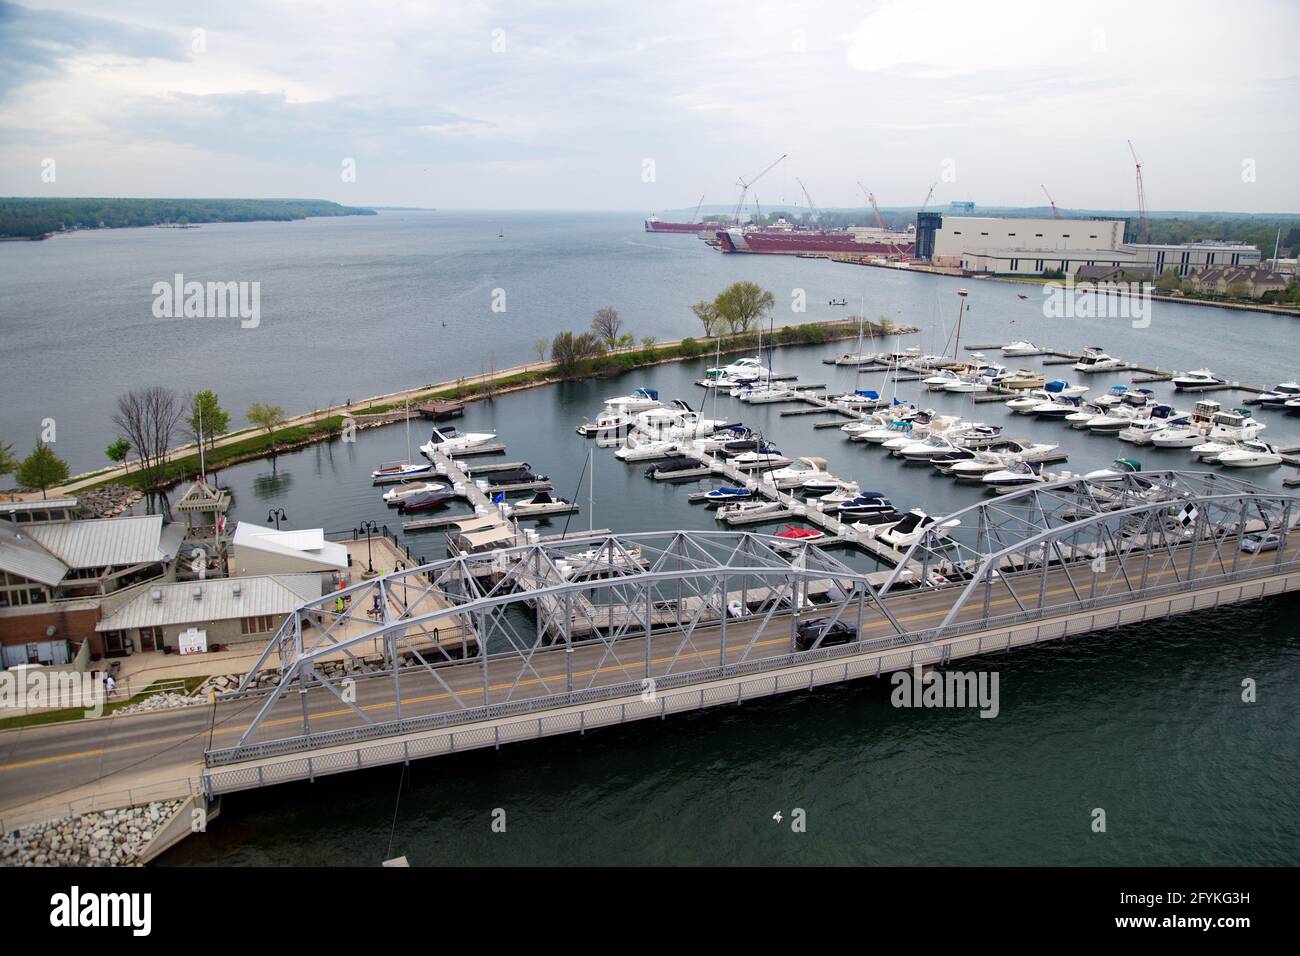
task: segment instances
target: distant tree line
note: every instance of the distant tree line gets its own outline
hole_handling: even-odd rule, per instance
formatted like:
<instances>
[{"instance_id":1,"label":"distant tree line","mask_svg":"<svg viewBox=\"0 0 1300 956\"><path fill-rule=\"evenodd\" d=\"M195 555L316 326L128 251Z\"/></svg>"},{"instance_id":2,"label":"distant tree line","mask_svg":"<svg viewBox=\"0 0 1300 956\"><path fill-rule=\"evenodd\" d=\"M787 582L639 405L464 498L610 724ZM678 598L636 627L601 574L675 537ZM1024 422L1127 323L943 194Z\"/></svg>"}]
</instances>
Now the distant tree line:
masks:
<instances>
[{"instance_id":1,"label":"distant tree line","mask_svg":"<svg viewBox=\"0 0 1300 956\"><path fill-rule=\"evenodd\" d=\"M180 225L215 222L286 221L310 217L375 215L375 210L345 206L320 200L192 199L16 198L2 198L0 202L0 238L35 238L56 232L84 229L136 227L167 224Z\"/></svg>"}]
</instances>

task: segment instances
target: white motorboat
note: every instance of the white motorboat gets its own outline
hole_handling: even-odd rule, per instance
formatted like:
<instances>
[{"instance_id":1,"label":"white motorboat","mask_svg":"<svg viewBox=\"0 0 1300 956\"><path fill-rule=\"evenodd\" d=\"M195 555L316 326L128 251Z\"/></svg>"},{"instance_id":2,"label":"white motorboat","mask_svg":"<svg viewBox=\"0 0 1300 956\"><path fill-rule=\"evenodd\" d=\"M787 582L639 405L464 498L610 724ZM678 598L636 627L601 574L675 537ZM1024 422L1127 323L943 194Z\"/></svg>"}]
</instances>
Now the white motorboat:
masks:
<instances>
[{"instance_id":1,"label":"white motorboat","mask_svg":"<svg viewBox=\"0 0 1300 956\"><path fill-rule=\"evenodd\" d=\"M924 536L943 537L960 524L960 519L937 519L918 509L912 509L896 523L885 526L874 534L877 540L896 549L908 548Z\"/></svg>"},{"instance_id":2,"label":"white motorboat","mask_svg":"<svg viewBox=\"0 0 1300 956\"><path fill-rule=\"evenodd\" d=\"M1176 390L1193 389L1222 384L1222 380L1217 377L1208 369L1195 370L1173 378L1172 383Z\"/></svg>"},{"instance_id":3,"label":"white motorboat","mask_svg":"<svg viewBox=\"0 0 1300 956\"><path fill-rule=\"evenodd\" d=\"M933 375L922 380L922 384L930 391L938 391L945 390L948 384L961 382L962 379L959 373L951 369L944 369Z\"/></svg>"},{"instance_id":4,"label":"white motorboat","mask_svg":"<svg viewBox=\"0 0 1300 956\"><path fill-rule=\"evenodd\" d=\"M1131 458L1118 458L1113 461L1110 467L1089 472L1082 476L1089 481L1111 481L1142 470L1141 462Z\"/></svg>"},{"instance_id":5,"label":"white motorboat","mask_svg":"<svg viewBox=\"0 0 1300 956\"><path fill-rule=\"evenodd\" d=\"M1222 454L1236 447L1238 442L1233 440L1223 439L1205 441L1192 447L1191 451L1194 457L1206 463L1216 463Z\"/></svg>"},{"instance_id":6,"label":"white motorboat","mask_svg":"<svg viewBox=\"0 0 1300 956\"><path fill-rule=\"evenodd\" d=\"M1050 380L1044 384L1043 390L1051 394L1067 397L1079 397L1091 390L1089 386L1079 385L1072 385L1066 380L1058 380Z\"/></svg>"},{"instance_id":7,"label":"white motorboat","mask_svg":"<svg viewBox=\"0 0 1300 956\"><path fill-rule=\"evenodd\" d=\"M546 490L539 490L528 500L515 503L511 507L515 515L520 518L559 513L568 513L576 510L572 502L557 496Z\"/></svg>"},{"instance_id":8,"label":"white motorboat","mask_svg":"<svg viewBox=\"0 0 1300 956\"><path fill-rule=\"evenodd\" d=\"M1028 443L1016 440L1009 440L996 450L975 451L969 458L954 462L947 468L947 474L959 480L978 480L987 475L1005 470L1015 463L1034 463L1039 462L1051 455L1058 449L1059 445L1052 443Z\"/></svg>"},{"instance_id":9,"label":"white motorboat","mask_svg":"<svg viewBox=\"0 0 1300 956\"><path fill-rule=\"evenodd\" d=\"M897 520L897 514L889 498L877 491L868 491L840 504L839 513L841 520L849 521L854 519L866 521L873 524L881 523L886 520Z\"/></svg>"},{"instance_id":10,"label":"white motorboat","mask_svg":"<svg viewBox=\"0 0 1300 956\"><path fill-rule=\"evenodd\" d=\"M746 381L751 382L755 381L766 382L770 376L760 357L744 357L727 365L706 369L703 383L709 387L731 387Z\"/></svg>"},{"instance_id":11,"label":"white motorboat","mask_svg":"<svg viewBox=\"0 0 1300 956\"><path fill-rule=\"evenodd\" d=\"M1246 408L1223 411L1219 411L1214 414L1207 434L1208 440L1234 443L1258 438L1259 434L1266 428L1266 424L1255 420Z\"/></svg>"},{"instance_id":12,"label":"white motorboat","mask_svg":"<svg viewBox=\"0 0 1300 956\"><path fill-rule=\"evenodd\" d=\"M778 501L761 501L744 501L726 504L718 508L715 513L716 519L729 523L736 523L754 518L761 515L774 514L783 510L783 505Z\"/></svg>"},{"instance_id":13,"label":"white motorboat","mask_svg":"<svg viewBox=\"0 0 1300 956\"><path fill-rule=\"evenodd\" d=\"M775 469L790 464L792 460L784 455L777 449L769 447L765 449L755 449L744 452L731 459L731 463L737 468L744 470L767 468Z\"/></svg>"},{"instance_id":14,"label":"white motorboat","mask_svg":"<svg viewBox=\"0 0 1300 956\"><path fill-rule=\"evenodd\" d=\"M1019 391L1030 389L1041 389L1045 382L1045 376L1038 372L1022 368L1004 375L998 378L996 384L1003 388Z\"/></svg>"},{"instance_id":15,"label":"white motorboat","mask_svg":"<svg viewBox=\"0 0 1300 956\"><path fill-rule=\"evenodd\" d=\"M1087 430L1099 434L1117 434L1129 426L1139 416L1123 408L1115 408L1107 412L1093 417L1086 422Z\"/></svg>"},{"instance_id":16,"label":"white motorboat","mask_svg":"<svg viewBox=\"0 0 1300 956\"><path fill-rule=\"evenodd\" d=\"M883 358L880 353L854 352L847 352L828 360L823 360L828 364L840 366L856 366L881 363Z\"/></svg>"},{"instance_id":17,"label":"white motorboat","mask_svg":"<svg viewBox=\"0 0 1300 956\"><path fill-rule=\"evenodd\" d=\"M1043 350L1039 348L1032 343L1027 341L1018 341L1002 346L1001 349L1002 354L1009 357L1031 356L1043 354Z\"/></svg>"},{"instance_id":18,"label":"white motorboat","mask_svg":"<svg viewBox=\"0 0 1300 956\"><path fill-rule=\"evenodd\" d=\"M402 501L422 494L446 491L448 486L442 483L427 481L408 481L400 484L386 492L382 496L383 500L390 505L396 505Z\"/></svg>"},{"instance_id":19,"label":"white motorboat","mask_svg":"<svg viewBox=\"0 0 1300 956\"><path fill-rule=\"evenodd\" d=\"M1041 484L1046 480L1041 473L1040 469L1026 462L1012 462L1004 470L991 473L984 476L981 480L984 486L996 490L1013 489L1033 484Z\"/></svg>"},{"instance_id":20,"label":"white motorboat","mask_svg":"<svg viewBox=\"0 0 1300 956\"><path fill-rule=\"evenodd\" d=\"M420 447L420 451L430 458L436 453L451 454L489 443L497 437L495 433L479 433L475 432L461 433L453 426L434 426L430 441Z\"/></svg>"},{"instance_id":21,"label":"white motorboat","mask_svg":"<svg viewBox=\"0 0 1300 956\"><path fill-rule=\"evenodd\" d=\"M633 424L633 419L631 415L623 411L614 411L606 410L599 415L595 421L585 420L575 428L577 433L584 437L595 437L606 436L630 428Z\"/></svg>"},{"instance_id":22,"label":"white motorboat","mask_svg":"<svg viewBox=\"0 0 1300 956\"><path fill-rule=\"evenodd\" d=\"M769 482L779 489L788 489L804 487L810 480L830 478L836 482L826 469L827 459L816 457L800 457L790 464L763 475L763 480Z\"/></svg>"},{"instance_id":23,"label":"white motorboat","mask_svg":"<svg viewBox=\"0 0 1300 956\"><path fill-rule=\"evenodd\" d=\"M1163 419L1148 418L1134 420L1118 433L1118 439L1137 445L1153 444L1155 435L1167 429L1168 423Z\"/></svg>"},{"instance_id":24,"label":"white motorboat","mask_svg":"<svg viewBox=\"0 0 1300 956\"><path fill-rule=\"evenodd\" d=\"M615 458L625 461L653 460L662 458L675 457L685 453L680 443L674 441L653 439L631 435L624 444L615 450Z\"/></svg>"},{"instance_id":25,"label":"white motorboat","mask_svg":"<svg viewBox=\"0 0 1300 956\"><path fill-rule=\"evenodd\" d=\"M1084 352L1079 361L1073 366L1076 371L1082 373L1092 373L1117 370L1125 367L1123 362L1109 355L1101 349L1096 347L1088 347Z\"/></svg>"},{"instance_id":26,"label":"white motorboat","mask_svg":"<svg viewBox=\"0 0 1300 956\"><path fill-rule=\"evenodd\" d=\"M749 500L753 498L754 492L749 488L730 486L723 486L711 490L703 495L703 500L710 505L721 505Z\"/></svg>"},{"instance_id":27,"label":"white motorboat","mask_svg":"<svg viewBox=\"0 0 1300 956\"><path fill-rule=\"evenodd\" d=\"M1217 464L1227 467L1259 467L1280 465L1284 459L1275 446L1258 440L1246 440L1234 447L1223 452L1217 458Z\"/></svg>"},{"instance_id":28,"label":"white motorboat","mask_svg":"<svg viewBox=\"0 0 1300 956\"><path fill-rule=\"evenodd\" d=\"M933 435L928 437L923 441L906 445L893 452L896 456L911 461L929 461L959 450L961 446L944 435Z\"/></svg>"},{"instance_id":29,"label":"white motorboat","mask_svg":"<svg viewBox=\"0 0 1300 956\"><path fill-rule=\"evenodd\" d=\"M1205 432L1194 427L1189 423L1184 424L1167 424L1150 435L1150 443L1156 447L1163 448L1190 448L1202 442L1205 437Z\"/></svg>"},{"instance_id":30,"label":"white motorboat","mask_svg":"<svg viewBox=\"0 0 1300 956\"><path fill-rule=\"evenodd\" d=\"M1292 400L1300 399L1300 383L1292 382L1278 383L1270 390L1259 395L1258 400L1260 405L1267 408L1279 408L1284 407Z\"/></svg>"},{"instance_id":31,"label":"white motorboat","mask_svg":"<svg viewBox=\"0 0 1300 956\"><path fill-rule=\"evenodd\" d=\"M604 405L608 411L621 411L627 413L634 413L658 407L662 404L659 399L657 389L639 388L630 394L606 399Z\"/></svg>"},{"instance_id":32,"label":"white motorboat","mask_svg":"<svg viewBox=\"0 0 1300 956\"><path fill-rule=\"evenodd\" d=\"M1092 400L1093 404L1106 408L1114 407L1123 403L1128 391L1128 387L1122 384L1116 384L1111 387L1106 394L1099 396Z\"/></svg>"},{"instance_id":33,"label":"white motorboat","mask_svg":"<svg viewBox=\"0 0 1300 956\"><path fill-rule=\"evenodd\" d=\"M858 482L840 482L839 486L818 498L819 504L822 509L828 511L836 510L845 502L859 497L860 491Z\"/></svg>"},{"instance_id":34,"label":"white motorboat","mask_svg":"<svg viewBox=\"0 0 1300 956\"><path fill-rule=\"evenodd\" d=\"M735 397L748 404L760 404L792 401L800 397L796 390L788 386L775 383L767 384L756 384L738 391Z\"/></svg>"},{"instance_id":35,"label":"white motorboat","mask_svg":"<svg viewBox=\"0 0 1300 956\"><path fill-rule=\"evenodd\" d=\"M1041 402L1032 408L1031 412L1035 417L1052 420L1060 420L1079 412L1083 406L1079 397L1055 395L1047 402Z\"/></svg>"},{"instance_id":36,"label":"white motorboat","mask_svg":"<svg viewBox=\"0 0 1300 956\"><path fill-rule=\"evenodd\" d=\"M979 376L962 376L955 380L946 382L942 387L943 391L958 393L977 393L988 392L990 382Z\"/></svg>"}]
</instances>

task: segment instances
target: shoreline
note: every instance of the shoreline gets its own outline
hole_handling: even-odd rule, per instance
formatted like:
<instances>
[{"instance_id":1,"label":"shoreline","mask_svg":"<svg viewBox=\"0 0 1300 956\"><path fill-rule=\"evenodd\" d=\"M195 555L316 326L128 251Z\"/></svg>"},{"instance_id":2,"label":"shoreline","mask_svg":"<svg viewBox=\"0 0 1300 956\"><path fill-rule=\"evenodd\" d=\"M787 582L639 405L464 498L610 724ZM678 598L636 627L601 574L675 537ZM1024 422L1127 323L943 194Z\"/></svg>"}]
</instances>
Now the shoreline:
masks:
<instances>
[{"instance_id":1,"label":"shoreline","mask_svg":"<svg viewBox=\"0 0 1300 956\"><path fill-rule=\"evenodd\" d=\"M558 383L565 379L552 374L556 365L551 359L394 391L292 415L276 430L277 435L293 429L307 429L307 433L271 445L264 430L251 426L219 436L207 454L246 442L261 443L209 465L209 471L298 450L339 435L344 420L351 417L359 431L404 420L405 405L445 399L469 402ZM753 332L740 334L740 341L714 338L687 337L653 344L653 353L678 351L688 339L701 348L691 354L666 354L582 378L602 378L635 370L721 354L725 356L753 350ZM139 473L123 464L77 474L46 493L49 498L72 497L86 490L125 479L129 486L131 477ZM826 334L819 342L782 342L775 347L824 344L857 337L858 320L845 318L774 326L776 333L813 326ZM181 468L181 475L167 478L151 491L166 490L197 476L198 450L194 441L168 449L168 466ZM867 323L878 337L917 334L918 327L878 321ZM637 356L648 351L643 345L605 351L604 356ZM41 492L8 492L11 501L41 500Z\"/></svg>"}]
</instances>

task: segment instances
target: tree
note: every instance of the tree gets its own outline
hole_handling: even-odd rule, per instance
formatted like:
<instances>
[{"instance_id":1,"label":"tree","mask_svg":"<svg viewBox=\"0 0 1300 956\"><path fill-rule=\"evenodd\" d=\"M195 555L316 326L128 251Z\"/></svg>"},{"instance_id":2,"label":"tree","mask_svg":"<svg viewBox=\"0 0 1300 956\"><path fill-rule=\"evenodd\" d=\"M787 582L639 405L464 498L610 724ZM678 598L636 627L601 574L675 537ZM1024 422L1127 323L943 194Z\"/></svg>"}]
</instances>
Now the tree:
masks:
<instances>
[{"instance_id":1,"label":"tree","mask_svg":"<svg viewBox=\"0 0 1300 956\"><path fill-rule=\"evenodd\" d=\"M130 443L124 439L119 438L108 446L105 452L107 457L112 461L120 464L124 462L131 448Z\"/></svg>"},{"instance_id":2,"label":"tree","mask_svg":"<svg viewBox=\"0 0 1300 956\"><path fill-rule=\"evenodd\" d=\"M612 344L619 348L629 348L635 345L636 339L631 333L624 333L617 337L619 338Z\"/></svg>"},{"instance_id":3,"label":"tree","mask_svg":"<svg viewBox=\"0 0 1300 956\"><path fill-rule=\"evenodd\" d=\"M12 444L0 442L0 477L14 472L18 468L19 464L17 459L13 454Z\"/></svg>"},{"instance_id":4,"label":"tree","mask_svg":"<svg viewBox=\"0 0 1300 956\"><path fill-rule=\"evenodd\" d=\"M545 338L536 339L533 345L535 351L538 356L539 362L545 362L550 344Z\"/></svg>"},{"instance_id":5,"label":"tree","mask_svg":"<svg viewBox=\"0 0 1300 956\"><path fill-rule=\"evenodd\" d=\"M247 414L247 418L249 422L262 428L266 431L274 447L274 433L276 429L285 423L284 409L280 406L255 402L250 407Z\"/></svg>"},{"instance_id":6,"label":"tree","mask_svg":"<svg viewBox=\"0 0 1300 956\"><path fill-rule=\"evenodd\" d=\"M657 341L657 337L652 335L642 336L641 341L642 348L649 352L653 352Z\"/></svg>"},{"instance_id":7,"label":"tree","mask_svg":"<svg viewBox=\"0 0 1300 956\"><path fill-rule=\"evenodd\" d=\"M714 312L732 334L747 332L764 318L774 308L775 300L771 292L763 289L753 282L743 281L734 283L717 296L713 304Z\"/></svg>"},{"instance_id":8,"label":"tree","mask_svg":"<svg viewBox=\"0 0 1300 956\"><path fill-rule=\"evenodd\" d=\"M134 389L118 398L112 421L119 433L138 454L144 487L148 488L161 484L164 477L167 456L175 432L184 414L184 405L175 392L163 386L150 386L140 389Z\"/></svg>"},{"instance_id":9,"label":"tree","mask_svg":"<svg viewBox=\"0 0 1300 956\"><path fill-rule=\"evenodd\" d=\"M34 450L18 467L17 478L20 486L28 488L40 488L43 499L47 497L47 489L66 480L69 475L68 465L54 454L49 446L38 440Z\"/></svg>"},{"instance_id":10,"label":"tree","mask_svg":"<svg viewBox=\"0 0 1300 956\"><path fill-rule=\"evenodd\" d=\"M598 338L607 345L612 346L616 343L623 327L623 323L617 311L611 307L604 307L596 311L591 323L591 328Z\"/></svg>"},{"instance_id":11,"label":"tree","mask_svg":"<svg viewBox=\"0 0 1300 956\"><path fill-rule=\"evenodd\" d=\"M229 430L230 414L221 408L217 394L211 390L202 390L190 396L188 401L189 413L186 423L190 437L197 443L201 434L209 449L214 448L216 436L224 433Z\"/></svg>"},{"instance_id":12,"label":"tree","mask_svg":"<svg viewBox=\"0 0 1300 956\"><path fill-rule=\"evenodd\" d=\"M1156 288L1165 291L1175 290L1179 288L1181 281L1179 274L1173 270L1168 270L1161 275L1154 284Z\"/></svg>"},{"instance_id":13,"label":"tree","mask_svg":"<svg viewBox=\"0 0 1300 956\"><path fill-rule=\"evenodd\" d=\"M691 309L704 326L704 334L708 337L712 337L720 330L721 322L713 303L700 301L693 305Z\"/></svg>"},{"instance_id":14,"label":"tree","mask_svg":"<svg viewBox=\"0 0 1300 956\"><path fill-rule=\"evenodd\" d=\"M554 337L551 344L551 356L560 375L564 377L570 377L581 371L583 364L601 353L603 349L601 341L595 333L584 333L575 336L573 332L561 332Z\"/></svg>"}]
</instances>

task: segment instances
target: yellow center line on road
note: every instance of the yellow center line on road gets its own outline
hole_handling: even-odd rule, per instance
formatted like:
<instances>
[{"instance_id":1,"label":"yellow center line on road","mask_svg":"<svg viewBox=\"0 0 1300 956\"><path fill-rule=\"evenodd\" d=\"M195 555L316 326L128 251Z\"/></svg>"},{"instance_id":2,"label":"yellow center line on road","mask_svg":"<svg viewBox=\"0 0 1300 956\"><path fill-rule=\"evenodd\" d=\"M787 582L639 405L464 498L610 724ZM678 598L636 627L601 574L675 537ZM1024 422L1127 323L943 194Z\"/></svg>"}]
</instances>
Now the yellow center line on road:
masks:
<instances>
[{"instance_id":1,"label":"yellow center line on road","mask_svg":"<svg viewBox=\"0 0 1300 956\"><path fill-rule=\"evenodd\" d=\"M0 765L0 772L97 757L144 748L182 742L193 739L195 734L152 739L145 742L102 747L74 753L53 755ZM546 679L558 679L567 675L558 673L539 677L489 685L489 692L523 686L532 686L545 683ZM951 608L945 607L895 618L901 624L945 616ZM403 704L417 704L449 699L453 696L449 691L403 699ZM621 664L573 672L575 677L588 677L627 669ZM353 708L339 708L309 714L309 719L327 719L354 713ZM360 711L371 712L396 708L395 700L357 706ZM249 724L219 727L210 732L212 736L244 733ZM262 727L301 723L301 716L270 719L263 722ZM716 656L717 651L696 651L675 656L677 660ZM788 636L753 643L754 648L788 643ZM1014 598L1007 596L989 601L990 608L1019 603ZM1073 588L1067 586L1048 589L1044 596L1073 593ZM1173 568L1151 573L1151 578L1161 578L1173 573ZM672 655L651 660L652 665L667 663L675 659ZM475 688L474 693L481 693L481 689Z\"/></svg>"}]
</instances>

